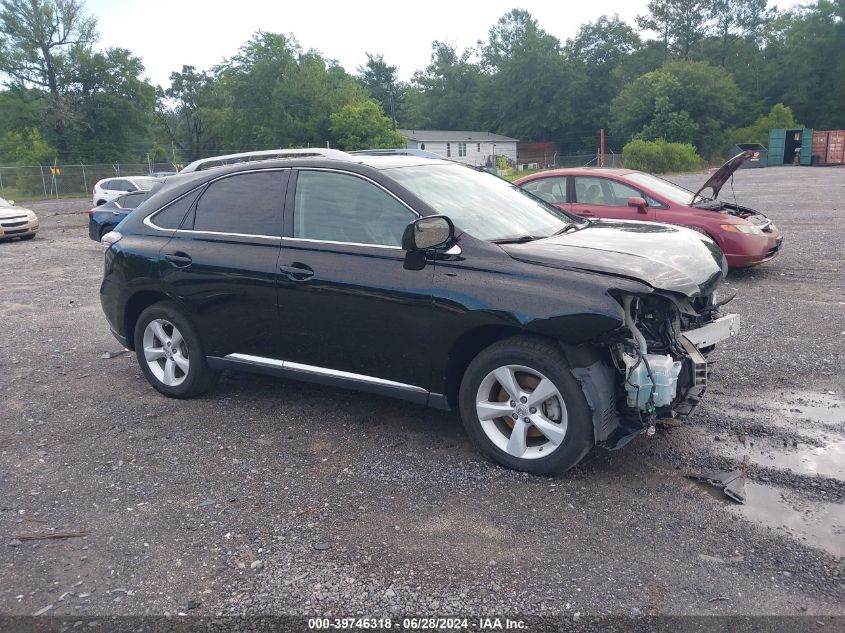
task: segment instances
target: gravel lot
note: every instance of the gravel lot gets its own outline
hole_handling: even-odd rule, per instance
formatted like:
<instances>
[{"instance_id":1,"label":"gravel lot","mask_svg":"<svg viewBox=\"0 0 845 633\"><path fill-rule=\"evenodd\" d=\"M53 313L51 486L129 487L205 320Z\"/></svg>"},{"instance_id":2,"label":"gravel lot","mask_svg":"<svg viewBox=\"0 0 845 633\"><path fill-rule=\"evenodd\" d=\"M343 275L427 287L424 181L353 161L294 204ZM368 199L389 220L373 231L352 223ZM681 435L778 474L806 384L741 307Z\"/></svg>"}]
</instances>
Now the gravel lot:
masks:
<instances>
[{"instance_id":1,"label":"gravel lot","mask_svg":"<svg viewBox=\"0 0 845 633\"><path fill-rule=\"evenodd\" d=\"M739 292L730 309L742 315L744 331L714 354L718 364L708 397L687 425L662 429L652 441L641 437L619 452L594 451L576 470L554 479L517 473L489 464L473 450L456 417L379 397L249 375L226 375L214 392L192 401L168 400L147 386L131 353L105 358L103 353L120 351L99 308L102 248L87 238L86 200L64 200L29 205L42 217L42 230L34 241L0 243L0 324L0 613L79 615L217 614L420 615L477 614L647 615L652 614L845 615L845 237L845 169L787 167L739 171L735 184L737 199L770 215L786 235L783 255L771 263L729 276L728 285ZM739 506L684 474L735 466L748 462L748 505ZM87 534L67 539L25 540L55 531ZM672 179L694 189L704 178L700 174Z\"/></svg>"}]
</instances>

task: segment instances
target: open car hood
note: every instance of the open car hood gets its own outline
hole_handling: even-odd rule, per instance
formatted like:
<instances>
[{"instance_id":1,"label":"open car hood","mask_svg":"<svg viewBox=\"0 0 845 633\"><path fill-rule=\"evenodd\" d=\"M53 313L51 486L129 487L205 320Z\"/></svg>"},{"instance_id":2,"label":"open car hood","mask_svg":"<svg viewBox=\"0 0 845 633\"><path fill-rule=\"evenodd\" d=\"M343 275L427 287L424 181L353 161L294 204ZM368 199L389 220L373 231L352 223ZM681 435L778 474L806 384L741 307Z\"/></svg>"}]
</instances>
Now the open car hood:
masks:
<instances>
[{"instance_id":1,"label":"open car hood","mask_svg":"<svg viewBox=\"0 0 845 633\"><path fill-rule=\"evenodd\" d=\"M739 167L753 156L754 152L750 150L746 150L729 159L720 167L715 171L695 194L691 200L693 205L699 197L705 197L701 194L707 189L712 189L712 195L708 196L713 199L717 198L722 187L732 176Z\"/></svg>"},{"instance_id":2,"label":"open car hood","mask_svg":"<svg viewBox=\"0 0 845 633\"><path fill-rule=\"evenodd\" d=\"M645 222L600 220L588 227L560 235L525 243L502 244L501 248L514 259L528 263L563 269L577 269L637 279L657 289L674 292L693 297L711 292L727 272L727 266L721 250L711 239L692 230L665 224Z\"/></svg>"}]
</instances>

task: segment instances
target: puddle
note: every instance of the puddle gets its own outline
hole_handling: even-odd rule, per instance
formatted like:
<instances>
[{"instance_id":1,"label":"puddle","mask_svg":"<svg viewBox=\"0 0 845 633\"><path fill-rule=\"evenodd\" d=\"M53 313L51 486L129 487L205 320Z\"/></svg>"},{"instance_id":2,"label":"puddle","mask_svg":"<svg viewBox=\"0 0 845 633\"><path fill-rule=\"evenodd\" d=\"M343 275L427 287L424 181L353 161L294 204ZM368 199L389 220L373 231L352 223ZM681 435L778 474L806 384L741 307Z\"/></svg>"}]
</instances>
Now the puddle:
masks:
<instances>
[{"instance_id":1,"label":"puddle","mask_svg":"<svg viewBox=\"0 0 845 633\"><path fill-rule=\"evenodd\" d=\"M756 442L754 447L750 447L748 452L751 462L761 466L789 469L798 474L819 475L845 481L845 440L831 443L821 447L799 446L798 448L767 451L760 451Z\"/></svg>"},{"instance_id":2,"label":"puddle","mask_svg":"<svg viewBox=\"0 0 845 633\"><path fill-rule=\"evenodd\" d=\"M824 550L838 557L845 557L845 505L832 503L812 502L802 502L803 511L796 509L784 499L782 490L776 488L750 482L746 486L747 496L745 505L731 505L729 510L753 522L773 528L805 543L810 546Z\"/></svg>"},{"instance_id":3,"label":"puddle","mask_svg":"<svg viewBox=\"0 0 845 633\"><path fill-rule=\"evenodd\" d=\"M695 445L705 444L708 450L714 454L731 458L740 463L747 454L751 463L762 467L778 469L787 469L799 475L827 477L845 482L845 439L836 438L832 441L817 433L804 433L826 443L821 446L815 446L799 441L797 448L790 445L786 448L780 440L756 436L747 436L745 446L734 435L723 432L714 432L694 427L684 428L684 434L692 438ZM722 441L715 441L714 436L720 437Z\"/></svg>"},{"instance_id":4,"label":"puddle","mask_svg":"<svg viewBox=\"0 0 845 633\"><path fill-rule=\"evenodd\" d=\"M845 424L845 404L834 396L822 394L811 394L807 393L787 398L788 407L787 412L790 416L817 422L832 424Z\"/></svg>"}]
</instances>

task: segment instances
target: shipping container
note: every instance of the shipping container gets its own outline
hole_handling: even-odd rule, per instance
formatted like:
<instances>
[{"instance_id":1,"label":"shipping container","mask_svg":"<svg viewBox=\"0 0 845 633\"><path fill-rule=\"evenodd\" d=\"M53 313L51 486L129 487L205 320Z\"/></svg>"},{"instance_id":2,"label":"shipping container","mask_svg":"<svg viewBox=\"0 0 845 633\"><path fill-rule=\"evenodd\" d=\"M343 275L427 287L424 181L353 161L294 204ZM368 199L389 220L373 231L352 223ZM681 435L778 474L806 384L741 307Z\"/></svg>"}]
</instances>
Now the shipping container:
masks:
<instances>
[{"instance_id":1,"label":"shipping container","mask_svg":"<svg viewBox=\"0 0 845 633\"><path fill-rule=\"evenodd\" d=\"M834 130L832 131L815 131L813 135L812 154L812 163L820 165L840 165L845 163L845 130Z\"/></svg>"},{"instance_id":2,"label":"shipping container","mask_svg":"<svg viewBox=\"0 0 845 633\"><path fill-rule=\"evenodd\" d=\"M812 157L812 151L813 129L771 129L769 133L768 160L768 165L772 166L789 165L811 165Z\"/></svg>"}]
</instances>

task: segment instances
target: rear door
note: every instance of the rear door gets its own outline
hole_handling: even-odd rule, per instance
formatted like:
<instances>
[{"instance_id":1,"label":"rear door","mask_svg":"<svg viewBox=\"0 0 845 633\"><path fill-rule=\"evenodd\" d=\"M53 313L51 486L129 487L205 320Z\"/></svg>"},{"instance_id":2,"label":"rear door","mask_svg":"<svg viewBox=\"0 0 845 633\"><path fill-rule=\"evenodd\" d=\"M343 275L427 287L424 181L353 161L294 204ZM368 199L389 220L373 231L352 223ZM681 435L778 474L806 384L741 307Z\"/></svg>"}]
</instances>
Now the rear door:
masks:
<instances>
[{"instance_id":1,"label":"rear door","mask_svg":"<svg viewBox=\"0 0 845 633\"><path fill-rule=\"evenodd\" d=\"M210 182L191 201L184 221L160 253L161 277L167 288L188 308L208 355L222 357L232 352L272 357L277 351L277 333L276 272L280 247L283 203L290 170L257 170L228 175Z\"/></svg>"},{"instance_id":2,"label":"rear door","mask_svg":"<svg viewBox=\"0 0 845 633\"><path fill-rule=\"evenodd\" d=\"M653 208L647 207L644 213L636 208L628 205L629 198L636 197L645 197L641 191L631 186L609 178L594 176L572 176L573 184L572 190L574 195L570 211L583 217L631 220L655 220L655 212Z\"/></svg>"},{"instance_id":3,"label":"rear door","mask_svg":"<svg viewBox=\"0 0 845 633\"><path fill-rule=\"evenodd\" d=\"M418 216L413 210L386 189L362 175L334 170L300 169L295 178L295 194L289 196L279 266L279 324L282 352L278 359L306 366L303 371L338 376L360 382L389 381L399 388L417 392L423 400L430 381L429 344L433 266L429 265L420 270L406 270L401 238L406 226Z\"/></svg>"}]
</instances>

